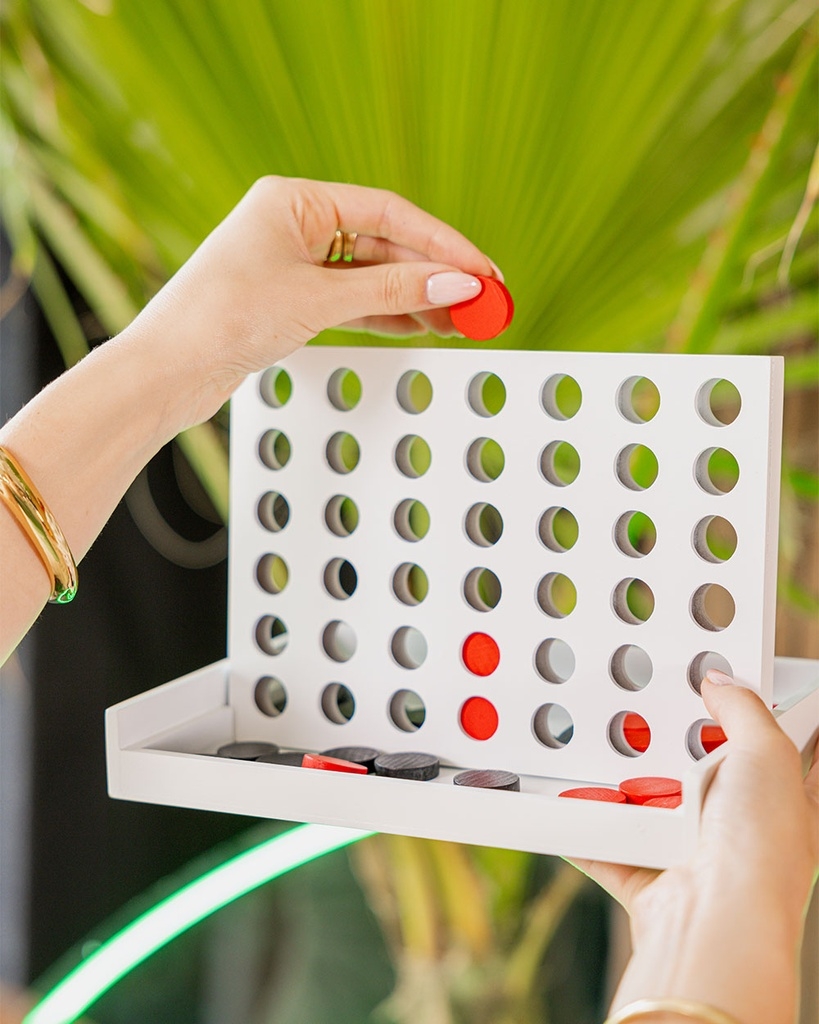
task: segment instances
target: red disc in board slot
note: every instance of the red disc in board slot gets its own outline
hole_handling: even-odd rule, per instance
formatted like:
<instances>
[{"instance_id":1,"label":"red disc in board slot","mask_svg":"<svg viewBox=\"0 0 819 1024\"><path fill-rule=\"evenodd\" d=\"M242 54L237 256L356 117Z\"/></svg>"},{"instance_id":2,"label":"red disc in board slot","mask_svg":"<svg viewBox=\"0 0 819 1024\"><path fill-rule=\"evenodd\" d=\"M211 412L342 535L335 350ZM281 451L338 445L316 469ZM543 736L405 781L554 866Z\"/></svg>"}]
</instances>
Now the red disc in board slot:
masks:
<instances>
[{"instance_id":1,"label":"red disc in board slot","mask_svg":"<svg viewBox=\"0 0 819 1024\"><path fill-rule=\"evenodd\" d=\"M648 749L651 739L650 727L644 718L638 714L631 712L626 714L623 723L623 735L626 742L632 749L640 753L644 753Z\"/></svg>"},{"instance_id":2,"label":"red disc in board slot","mask_svg":"<svg viewBox=\"0 0 819 1024\"><path fill-rule=\"evenodd\" d=\"M473 298L449 307L453 324L460 333L473 340L489 340L501 334L510 324L514 314L514 304L508 289L497 279L476 275L482 286L481 292Z\"/></svg>"},{"instance_id":3,"label":"red disc in board slot","mask_svg":"<svg viewBox=\"0 0 819 1024\"><path fill-rule=\"evenodd\" d=\"M725 742L727 738L722 728L716 724L702 724L700 735L700 742L706 754L710 753L715 749Z\"/></svg>"},{"instance_id":4,"label":"red disc in board slot","mask_svg":"<svg viewBox=\"0 0 819 1024\"><path fill-rule=\"evenodd\" d=\"M682 802L682 796L680 794L668 796L657 797L647 800L642 805L647 806L665 808L676 808L680 806Z\"/></svg>"},{"instance_id":5,"label":"red disc in board slot","mask_svg":"<svg viewBox=\"0 0 819 1024\"><path fill-rule=\"evenodd\" d=\"M366 765L357 764L349 761L324 755L306 753L303 758L302 763L303 768L309 768L328 771L343 772L358 774L367 774L367 769Z\"/></svg>"},{"instance_id":6,"label":"red disc in board slot","mask_svg":"<svg viewBox=\"0 0 819 1024\"><path fill-rule=\"evenodd\" d=\"M578 787L563 791L558 795L561 797L605 802L620 803L626 803L626 797L621 791L602 787Z\"/></svg>"},{"instance_id":7,"label":"red disc in board slot","mask_svg":"<svg viewBox=\"0 0 819 1024\"><path fill-rule=\"evenodd\" d=\"M643 804L652 799L657 798L677 796L682 794L682 785L680 781L672 778L660 777L637 777L621 781L619 789L626 797L629 803Z\"/></svg>"},{"instance_id":8,"label":"red disc in board slot","mask_svg":"<svg viewBox=\"0 0 819 1024\"><path fill-rule=\"evenodd\" d=\"M497 710L491 702L484 698L475 696L468 699L463 705L460 712L460 720L463 730L471 737L478 740L487 740L497 731L499 720Z\"/></svg>"},{"instance_id":9,"label":"red disc in board slot","mask_svg":"<svg viewBox=\"0 0 819 1024\"><path fill-rule=\"evenodd\" d=\"M491 674L497 669L500 659L500 653L499 648L495 640L487 634L477 632L469 635L465 640L462 647L462 657L464 664L469 671L478 676L487 676Z\"/></svg>"}]
</instances>

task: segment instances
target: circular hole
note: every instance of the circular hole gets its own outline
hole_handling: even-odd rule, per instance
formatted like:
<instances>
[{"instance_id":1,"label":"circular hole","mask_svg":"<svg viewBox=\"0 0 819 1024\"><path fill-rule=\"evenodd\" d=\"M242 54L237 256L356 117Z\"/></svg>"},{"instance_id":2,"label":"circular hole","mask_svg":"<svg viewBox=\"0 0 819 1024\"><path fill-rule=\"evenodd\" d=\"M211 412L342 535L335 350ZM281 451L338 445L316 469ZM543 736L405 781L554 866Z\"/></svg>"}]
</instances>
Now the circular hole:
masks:
<instances>
[{"instance_id":1,"label":"circular hole","mask_svg":"<svg viewBox=\"0 0 819 1024\"><path fill-rule=\"evenodd\" d=\"M569 375L557 374L548 378L541 391L541 402L544 409L549 415L558 420L567 420L575 416L582 404L582 391L576 380Z\"/></svg>"},{"instance_id":2,"label":"circular hole","mask_svg":"<svg viewBox=\"0 0 819 1024\"><path fill-rule=\"evenodd\" d=\"M288 437L281 431L272 428L264 433L259 442L259 455L262 462L269 468L273 470L280 470L289 462L291 455L291 447Z\"/></svg>"},{"instance_id":3,"label":"circular hole","mask_svg":"<svg viewBox=\"0 0 819 1024\"><path fill-rule=\"evenodd\" d=\"M403 689L396 692L390 700L388 707L389 717L396 727L405 732L415 732L423 725L426 715L425 704L418 694L411 690Z\"/></svg>"},{"instance_id":4,"label":"circular hole","mask_svg":"<svg viewBox=\"0 0 819 1024\"><path fill-rule=\"evenodd\" d=\"M644 445L638 444L633 444L625 447L617 456L615 467L617 477L623 485L633 490L644 490L652 486L658 475L658 461L653 451Z\"/></svg>"},{"instance_id":5,"label":"circular hole","mask_svg":"<svg viewBox=\"0 0 819 1024\"><path fill-rule=\"evenodd\" d=\"M416 669L424 663L428 653L428 647L426 639L418 629L408 626L404 626L396 630L391 640L391 652L396 662L403 667L409 669Z\"/></svg>"},{"instance_id":6,"label":"circular hole","mask_svg":"<svg viewBox=\"0 0 819 1024\"><path fill-rule=\"evenodd\" d=\"M353 565L348 560L341 558L334 558L326 565L323 576L324 585L328 593L333 597L339 600L345 600L352 596L357 586L357 573Z\"/></svg>"},{"instance_id":7,"label":"circular hole","mask_svg":"<svg viewBox=\"0 0 819 1024\"><path fill-rule=\"evenodd\" d=\"M273 366L264 371L259 380L259 388L260 396L267 405L273 408L281 408L288 402L292 393L292 380L286 371L279 367Z\"/></svg>"},{"instance_id":8,"label":"circular hole","mask_svg":"<svg viewBox=\"0 0 819 1024\"><path fill-rule=\"evenodd\" d=\"M402 474L410 478L417 478L423 476L428 470L431 464L431 452L428 444L424 439L416 435L407 435L400 440L395 450L394 457L396 465Z\"/></svg>"},{"instance_id":9,"label":"circular hole","mask_svg":"<svg viewBox=\"0 0 819 1024\"><path fill-rule=\"evenodd\" d=\"M270 717L278 717L284 710L287 703L287 693L282 683L278 678L270 676L263 676L257 682L254 689L254 697L256 705L262 713Z\"/></svg>"},{"instance_id":10,"label":"circular hole","mask_svg":"<svg viewBox=\"0 0 819 1024\"><path fill-rule=\"evenodd\" d=\"M719 584L711 583L703 585L696 590L691 599L691 614L694 619L702 628L716 632L721 631L731 624L734 618L736 609L734 600L730 592Z\"/></svg>"},{"instance_id":11,"label":"circular hole","mask_svg":"<svg viewBox=\"0 0 819 1024\"><path fill-rule=\"evenodd\" d=\"M619 753L628 757L637 757L644 753L650 745L651 739L650 727L645 719L640 715L634 712L625 711L619 713L612 718L609 724L608 733L609 740L613 748Z\"/></svg>"},{"instance_id":12,"label":"circular hole","mask_svg":"<svg viewBox=\"0 0 819 1024\"><path fill-rule=\"evenodd\" d=\"M289 638L288 630L284 622L276 616L267 615L262 617L257 624L255 632L256 643L262 652L273 656L281 654L287 646Z\"/></svg>"},{"instance_id":13,"label":"circular hole","mask_svg":"<svg viewBox=\"0 0 819 1024\"><path fill-rule=\"evenodd\" d=\"M541 609L548 615L555 618L564 618L570 614L576 606L577 600L577 592L574 584L565 574L553 572L542 577L537 589L537 601Z\"/></svg>"},{"instance_id":14,"label":"circular hole","mask_svg":"<svg viewBox=\"0 0 819 1024\"><path fill-rule=\"evenodd\" d=\"M715 563L721 563L730 559L736 551L737 543L737 535L732 523L720 516L710 516L702 519L695 528L692 536L693 546L697 552L704 560Z\"/></svg>"},{"instance_id":15,"label":"circular hole","mask_svg":"<svg viewBox=\"0 0 819 1024\"><path fill-rule=\"evenodd\" d=\"M712 379L705 383L699 390L696 400L696 407L699 414L704 421L714 426L722 426L729 425L735 421L740 412L742 403L740 393L733 383L725 379Z\"/></svg>"},{"instance_id":16,"label":"circular hole","mask_svg":"<svg viewBox=\"0 0 819 1024\"><path fill-rule=\"evenodd\" d=\"M427 534L430 526L430 516L428 510L421 502L414 499L406 499L399 504L395 510L393 518L395 529L402 538L411 542L421 541Z\"/></svg>"},{"instance_id":17,"label":"circular hole","mask_svg":"<svg viewBox=\"0 0 819 1024\"><path fill-rule=\"evenodd\" d=\"M727 738L722 728L713 719L699 719L692 724L686 735L686 746L691 757L695 760L699 760L723 744Z\"/></svg>"},{"instance_id":18,"label":"circular hole","mask_svg":"<svg viewBox=\"0 0 819 1024\"><path fill-rule=\"evenodd\" d=\"M624 690L637 691L644 689L651 680L653 673L653 667L651 659L643 649L634 645L622 645L612 655L609 665L609 671L614 682Z\"/></svg>"},{"instance_id":19,"label":"circular hole","mask_svg":"<svg viewBox=\"0 0 819 1024\"><path fill-rule=\"evenodd\" d=\"M327 624L322 633L322 645L325 652L332 660L339 662L345 662L354 656L357 646L357 638L352 628L345 622L338 620L333 620Z\"/></svg>"},{"instance_id":20,"label":"circular hole","mask_svg":"<svg viewBox=\"0 0 819 1024\"><path fill-rule=\"evenodd\" d=\"M326 459L331 468L337 473L346 474L354 470L358 465L360 458L360 448L358 442L351 434L344 432L337 432L328 440L326 448Z\"/></svg>"},{"instance_id":21,"label":"circular hole","mask_svg":"<svg viewBox=\"0 0 819 1024\"><path fill-rule=\"evenodd\" d=\"M504 468L505 462L504 452L498 442L484 437L475 440L470 446L467 452L466 459L467 467L471 475L480 482L491 482L499 478Z\"/></svg>"},{"instance_id":22,"label":"circular hole","mask_svg":"<svg viewBox=\"0 0 819 1024\"><path fill-rule=\"evenodd\" d=\"M262 526L271 532L278 532L285 528L289 521L290 513L289 505L284 496L276 492L266 492L260 499L257 506L257 517Z\"/></svg>"},{"instance_id":23,"label":"circular hole","mask_svg":"<svg viewBox=\"0 0 819 1024\"><path fill-rule=\"evenodd\" d=\"M550 703L537 708L532 720L532 727L534 735L541 744L554 749L564 748L571 740L574 732L574 723L568 711L561 705Z\"/></svg>"},{"instance_id":24,"label":"circular hole","mask_svg":"<svg viewBox=\"0 0 819 1024\"><path fill-rule=\"evenodd\" d=\"M546 480L556 486L562 487L573 483L579 474L581 465L579 454L572 445L564 441L553 441L544 448L540 457L540 470Z\"/></svg>"},{"instance_id":25,"label":"circular hole","mask_svg":"<svg viewBox=\"0 0 819 1024\"><path fill-rule=\"evenodd\" d=\"M711 669L716 669L733 678L733 669L729 662L721 655L713 651L699 652L689 664L687 674L689 684L697 695L701 695L701 683L707 672Z\"/></svg>"},{"instance_id":26,"label":"circular hole","mask_svg":"<svg viewBox=\"0 0 819 1024\"><path fill-rule=\"evenodd\" d=\"M351 720L355 711L355 700L350 690L344 685L340 683L331 683L324 687L321 698L321 708L326 718L333 723L343 725Z\"/></svg>"},{"instance_id":27,"label":"circular hole","mask_svg":"<svg viewBox=\"0 0 819 1024\"><path fill-rule=\"evenodd\" d=\"M461 654L464 665L471 673L481 676L488 676L496 670L500 661L500 652L497 642L486 633L476 632L468 635L462 646Z\"/></svg>"},{"instance_id":28,"label":"circular hole","mask_svg":"<svg viewBox=\"0 0 819 1024\"><path fill-rule=\"evenodd\" d=\"M259 584L264 590L271 594L279 594L287 585L289 574L286 562L278 555L270 553L263 556L259 560L256 567L256 577Z\"/></svg>"},{"instance_id":29,"label":"circular hole","mask_svg":"<svg viewBox=\"0 0 819 1024\"><path fill-rule=\"evenodd\" d=\"M413 563L403 563L394 572L392 582L393 591L398 599L403 603L410 606L418 605L426 598L429 588L427 575L421 567Z\"/></svg>"},{"instance_id":30,"label":"circular hole","mask_svg":"<svg viewBox=\"0 0 819 1024\"><path fill-rule=\"evenodd\" d=\"M654 610L655 602L652 590L644 581L634 578L627 578L618 583L613 593L612 604L615 612L621 620L629 624L640 624L646 622L651 616Z\"/></svg>"},{"instance_id":31,"label":"circular hole","mask_svg":"<svg viewBox=\"0 0 819 1024\"><path fill-rule=\"evenodd\" d=\"M460 723L463 730L470 737L481 741L489 739L496 732L499 722L497 710L492 703L483 697L475 696L467 699L461 707L459 715Z\"/></svg>"},{"instance_id":32,"label":"circular hole","mask_svg":"<svg viewBox=\"0 0 819 1024\"><path fill-rule=\"evenodd\" d=\"M481 547L490 547L497 543L503 532L503 520L500 513L493 505L486 503L475 503L467 512L464 525L466 534L472 542Z\"/></svg>"},{"instance_id":33,"label":"circular hole","mask_svg":"<svg viewBox=\"0 0 819 1024\"><path fill-rule=\"evenodd\" d=\"M467 394L468 403L473 411L483 417L492 417L496 415L503 409L506 399L506 390L502 380L496 374L489 372L481 372L471 379Z\"/></svg>"},{"instance_id":34,"label":"circular hole","mask_svg":"<svg viewBox=\"0 0 819 1024\"><path fill-rule=\"evenodd\" d=\"M474 609L481 612L486 612L495 608L501 599L502 589L498 578L490 569L480 567L471 570L464 580L463 593L468 604Z\"/></svg>"},{"instance_id":35,"label":"circular hole","mask_svg":"<svg viewBox=\"0 0 819 1024\"><path fill-rule=\"evenodd\" d=\"M535 656L535 667L538 673L545 681L556 684L563 684L574 674L576 662L574 652L565 641L555 638L544 640L538 647Z\"/></svg>"},{"instance_id":36,"label":"circular hole","mask_svg":"<svg viewBox=\"0 0 819 1024\"><path fill-rule=\"evenodd\" d=\"M648 422L654 418L660 408L660 396L659 391L653 381L648 378L639 376L633 376L624 381L618 392L617 399L617 406L622 415L630 421L638 424Z\"/></svg>"},{"instance_id":37,"label":"circular hole","mask_svg":"<svg viewBox=\"0 0 819 1024\"><path fill-rule=\"evenodd\" d=\"M432 400L433 390L429 378L421 371L409 370L404 373L399 380L396 390L396 395L399 405L407 412L413 414L420 414L428 408Z\"/></svg>"},{"instance_id":38,"label":"circular hole","mask_svg":"<svg viewBox=\"0 0 819 1024\"><path fill-rule=\"evenodd\" d=\"M333 406L340 411L350 411L359 403L362 393L361 381L355 372L347 368L342 368L335 371L328 380L327 391L328 398Z\"/></svg>"},{"instance_id":39,"label":"circular hole","mask_svg":"<svg viewBox=\"0 0 819 1024\"><path fill-rule=\"evenodd\" d=\"M568 509L561 507L553 507L546 510L539 520L538 531L541 542L552 551L560 553L570 550L576 544L579 534L579 528L576 518Z\"/></svg>"},{"instance_id":40,"label":"circular hole","mask_svg":"<svg viewBox=\"0 0 819 1024\"><path fill-rule=\"evenodd\" d=\"M726 494L732 491L738 482L740 473L738 462L732 453L723 448L710 448L703 452L698 458L695 465L695 478L702 489L711 494L718 495Z\"/></svg>"},{"instance_id":41,"label":"circular hole","mask_svg":"<svg viewBox=\"0 0 819 1024\"><path fill-rule=\"evenodd\" d=\"M336 495L329 500L324 511L325 522L329 530L338 537L349 537L355 530L358 525L359 515L357 506L351 498L341 495Z\"/></svg>"},{"instance_id":42,"label":"circular hole","mask_svg":"<svg viewBox=\"0 0 819 1024\"><path fill-rule=\"evenodd\" d=\"M614 539L619 549L625 554L631 557L642 557L648 554L653 550L656 543L656 528L650 517L642 512L631 510L619 517L614 529Z\"/></svg>"}]
</instances>

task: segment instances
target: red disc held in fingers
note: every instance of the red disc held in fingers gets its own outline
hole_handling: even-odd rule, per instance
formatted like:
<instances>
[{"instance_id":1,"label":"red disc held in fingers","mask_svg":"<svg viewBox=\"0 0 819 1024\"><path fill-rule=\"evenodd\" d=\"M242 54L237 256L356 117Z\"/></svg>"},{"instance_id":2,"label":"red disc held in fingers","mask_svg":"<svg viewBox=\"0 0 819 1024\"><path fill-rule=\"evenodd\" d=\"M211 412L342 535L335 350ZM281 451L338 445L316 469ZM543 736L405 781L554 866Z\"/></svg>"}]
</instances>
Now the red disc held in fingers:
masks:
<instances>
[{"instance_id":1,"label":"red disc held in fingers","mask_svg":"<svg viewBox=\"0 0 819 1024\"><path fill-rule=\"evenodd\" d=\"M676 808L680 806L682 802L682 796L679 794L669 796L657 797L647 800L643 803L643 806L648 806L664 808Z\"/></svg>"},{"instance_id":2,"label":"red disc held in fingers","mask_svg":"<svg viewBox=\"0 0 819 1024\"><path fill-rule=\"evenodd\" d=\"M303 768L309 768L328 771L344 772L358 774L367 774L367 766L325 755L306 753L303 758L302 763Z\"/></svg>"},{"instance_id":3,"label":"red disc held in fingers","mask_svg":"<svg viewBox=\"0 0 819 1024\"><path fill-rule=\"evenodd\" d=\"M579 787L562 791L558 796L563 797L604 802L621 803L626 803L626 798L624 794L618 790L601 787Z\"/></svg>"},{"instance_id":4,"label":"red disc held in fingers","mask_svg":"<svg viewBox=\"0 0 819 1024\"><path fill-rule=\"evenodd\" d=\"M650 728L647 722L641 715L634 713L627 713L623 722L623 735L627 744L634 750L643 753L647 750L650 744L651 736Z\"/></svg>"},{"instance_id":5,"label":"red disc held in fingers","mask_svg":"<svg viewBox=\"0 0 819 1024\"><path fill-rule=\"evenodd\" d=\"M650 799L676 796L681 796L683 786L679 780L663 777L637 777L621 781L619 789L626 797L629 803L644 804Z\"/></svg>"},{"instance_id":6,"label":"red disc held in fingers","mask_svg":"<svg viewBox=\"0 0 819 1024\"><path fill-rule=\"evenodd\" d=\"M462 648L462 659L467 669L474 674L481 676L487 676L494 672L498 666L500 659L499 647L493 638L484 633L475 632L469 635L464 642Z\"/></svg>"},{"instance_id":7,"label":"red disc held in fingers","mask_svg":"<svg viewBox=\"0 0 819 1024\"><path fill-rule=\"evenodd\" d=\"M700 740L702 746L706 754L711 752L725 742L727 738L722 728L719 725L715 724L705 724L701 727Z\"/></svg>"},{"instance_id":8,"label":"red disc held in fingers","mask_svg":"<svg viewBox=\"0 0 819 1024\"><path fill-rule=\"evenodd\" d=\"M450 314L454 327L471 340L489 340L501 334L510 324L514 314L514 304L508 289L499 281L493 278L476 275L483 286L481 292L475 297L450 307Z\"/></svg>"},{"instance_id":9,"label":"red disc held in fingers","mask_svg":"<svg viewBox=\"0 0 819 1024\"><path fill-rule=\"evenodd\" d=\"M497 711L491 702L481 697L471 697L463 704L460 714L460 720L463 730L471 737L478 740L485 740L493 736L498 727L499 720Z\"/></svg>"}]
</instances>

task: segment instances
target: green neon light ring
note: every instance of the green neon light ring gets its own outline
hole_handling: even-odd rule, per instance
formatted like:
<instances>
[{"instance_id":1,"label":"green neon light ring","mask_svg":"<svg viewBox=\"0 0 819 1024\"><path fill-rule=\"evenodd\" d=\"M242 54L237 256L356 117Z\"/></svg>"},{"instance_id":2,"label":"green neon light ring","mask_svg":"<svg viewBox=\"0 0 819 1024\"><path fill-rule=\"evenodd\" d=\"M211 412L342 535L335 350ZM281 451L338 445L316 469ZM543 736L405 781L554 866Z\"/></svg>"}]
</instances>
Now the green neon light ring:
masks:
<instances>
[{"instance_id":1,"label":"green neon light ring","mask_svg":"<svg viewBox=\"0 0 819 1024\"><path fill-rule=\"evenodd\" d=\"M323 825L302 825L269 839L221 864L181 888L141 915L99 947L55 986L24 1018L23 1024L71 1024L112 986L147 958L206 917L263 884L333 851L346 847L375 833Z\"/></svg>"}]
</instances>

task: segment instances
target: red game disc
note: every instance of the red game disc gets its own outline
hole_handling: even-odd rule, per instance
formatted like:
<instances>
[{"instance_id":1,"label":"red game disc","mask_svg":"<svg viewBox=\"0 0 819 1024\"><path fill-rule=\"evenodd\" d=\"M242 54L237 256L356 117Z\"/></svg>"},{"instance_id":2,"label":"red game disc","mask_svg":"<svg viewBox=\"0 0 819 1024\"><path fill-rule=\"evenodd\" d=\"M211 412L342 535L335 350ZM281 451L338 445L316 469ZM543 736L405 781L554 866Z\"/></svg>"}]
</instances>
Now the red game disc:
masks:
<instances>
[{"instance_id":1,"label":"red game disc","mask_svg":"<svg viewBox=\"0 0 819 1024\"><path fill-rule=\"evenodd\" d=\"M646 751L650 745L651 735L649 725L641 715L631 712L626 714L623 723L623 735L627 744L634 750L642 753Z\"/></svg>"},{"instance_id":2,"label":"red game disc","mask_svg":"<svg viewBox=\"0 0 819 1024\"><path fill-rule=\"evenodd\" d=\"M700 742L706 754L711 752L727 740L727 738L722 728L719 725L715 724L704 724L701 729L700 736Z\"/></svg>"},{"instance_id":3,"label":"red game disc","mask_svg":"<svg viewBox=\"0 0 819 1024\"><path fill-rule=\"evenodd\" d=\"M601 787L579 787L562 791L558 796L563 797L604 802L621 803L626 803L626 798L624 794L618 790Z\"/></svg>"},{"instance_id":4,"label":"red game disc","mask_svg":"<svg viewBox=\"0 0 819 1024\"><path fill-rule=\"evenodd\" d=\"M644 801L643 806L659 807L664 808L676 808L680 806L682 802L682 797L680 793L679 795L657 797Z\"/></svg>"},{"instance_id":5,"label":"red game disc","mask_svg":"<svg viewBox=\"0 0 819 1024\"><path fill-rule=\"evenodd\" d=\"M682 790L682 785L680 781L675 779L662 777L639 777L625 780L620 783L620 790L626 797L629 803L642 804L651 799L664 797L681 796Z\"/></svg>"},{"instance_id":6,"label":"red game disc","mask_svg":"<svg viewBox=\"0 0 819 1024\"><path fill-rule=\"evenodd\" d=\"M469 635L464 642L462 648L462 657L464 664L471 673L481 676L487 676L494 672L498 666L500 659L499 647L493 638L484 633L475 632Z\"/></svg>"},{"instance_id":7,"label":"red game disc","mask_svg":"<svg viewBox=\"0 0 819 1024\"><path fill-rule=\"evenodd\" d=\"M489 340L501 334L510 324L514 314L514 304L508 289L497 279L476 275L483 285L481 292L475 297L450 307L450 314L454 327L471 340Z\"/></svg>"},{"instance_id":8,"label":"red game disc","mask_svg":"<svg viewBox=\"0 0 819 1024\"><path fill-rule=\"evenodd\" d=\"M302 767L330 771L343 772L359 774L367 774L367 766L324 755L308 753L304 755L302 762Z\"/></svg>"},{"instance_id":9,"label":"red game disc","mask_svg":"<svg viewBox=\"0 0 819 1024\"><path fill-rule=\"evenodd\" d=\"M479 740L485 740L491 737L496 732L499 720L497 711L491 702L482 697L475 696L468 699L461 708L460 717L461 726L470 737Z\"/></svg>"}]
</instances>

